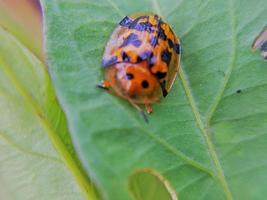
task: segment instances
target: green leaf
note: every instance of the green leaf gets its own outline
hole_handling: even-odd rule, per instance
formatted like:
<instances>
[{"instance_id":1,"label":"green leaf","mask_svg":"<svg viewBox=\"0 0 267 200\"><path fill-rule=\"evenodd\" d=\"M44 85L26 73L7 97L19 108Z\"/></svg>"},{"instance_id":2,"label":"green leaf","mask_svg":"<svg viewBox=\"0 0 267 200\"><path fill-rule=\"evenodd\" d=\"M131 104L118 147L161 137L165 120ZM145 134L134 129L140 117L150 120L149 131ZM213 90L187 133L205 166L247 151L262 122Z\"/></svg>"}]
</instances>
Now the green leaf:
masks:
<instances>
[{"instance_id":1,"label":"green leaf","mask_svg":"<svg viewBox=\"0 0 267 200\"><path fill-rule=\"evenodd\" d=\"M85 199L80 191L84 190L85 195L94 197L93 188L83 172L75 156L70 137L68 131L64 114L59 106L56 98L47 72L47 68L35 56L10 34L0 27L0 108L1 112L0 119L0 199Z\"/></svg>"},{"instance_id":2,"label":"green leaf","mask_svg":"<svg viewBox=\"0 0 267 200\"><path fill-rule=\"evenodd\" d=\"M141 200L177 200L177 196L171 187L167 180L166 180L157 172L153 170L149 169L140 169L132 174L129 178L129 190L132 194L135 200Z\"/></svg>"},{"instance_id":3,"label":"green leaf","mask_svg":"<svg viewBox=\"0 0 267 200\"><path fill-rule=\"evenodd\" d=\"M42 46L42 27L41 18L42 12L39 4L39 0L22 0L18 2L6 1L0 1L0 25L14 35L17 39L37 56L41 61L45 62L44 54Z\"/></svg>"},{"instance_id":4,"label":"green leaf","mask_svg":"<svg viewBox=\"0 0 267 200\"><path fill-rule=\"evenodd\" d=\"M165 177L173 187L181 200L203 199L207 200L234 199L251 200L264 199L267 194L267 88L267 66L257 54L251 51L251 44L259 31L266 23L267 4L265 0L250 1L246 0L224 0L212 1L208 0L174 1L138 0L134 1L106 0L95 1L89 0L62 0L58 1L42 0L45 16L46 48L51 76L61 104L66 112L70 129L78 152L88 173L93 177L98 187L107 199L125 200L130 198L127 188L128 177L132 172L141 168L153 168ZM154 105L154 112L149 117L150 123L146 124L136 111L124 100L99 90L95 86L103 78L100 64L103 51L110 34L124 15L142 11L150 11L160 14L174 29L181 38L183 51L180 75L168 97Z\"/></svg>"}]
</instances>

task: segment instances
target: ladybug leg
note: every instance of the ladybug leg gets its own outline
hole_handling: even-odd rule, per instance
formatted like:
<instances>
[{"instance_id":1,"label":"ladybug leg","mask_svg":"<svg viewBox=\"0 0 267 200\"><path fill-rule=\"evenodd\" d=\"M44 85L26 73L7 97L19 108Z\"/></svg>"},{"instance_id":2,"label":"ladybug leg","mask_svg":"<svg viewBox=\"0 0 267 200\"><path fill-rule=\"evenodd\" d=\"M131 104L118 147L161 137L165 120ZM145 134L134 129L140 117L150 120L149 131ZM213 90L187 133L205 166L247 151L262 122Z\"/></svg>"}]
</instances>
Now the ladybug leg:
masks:
<instances>
[{"instance_id":1,"label":"ladybug leg","mask_svg":"<svg viewBox=\"0 0 267 200\"><path fill-rule=\"evenodd\" d=\"M137 109L140 114L144 119L147 124L149 122L147 116L143 110L136 104L130 99L129 98L127 99L132 106Z\"/></svg>"},{"instance_id":2,"label":"ladybug leg","mask_svg":"<svg viewBox=\"0 0 267 200\"><path fill-rule=\"evenodd\" d=\"M153 108L152 108L151 104L147 103L146 105L145 103L145 107L148 114L152 113L153 112Z\"/></svg>"},{"instance_id":3,"label":"ladybug leg","mask_svg":"<svg viewBox=\"0 0 267 200\"><path fill-rule=\"evenodd\" d=\"M97 87L102 89L109 90L109 89L111 86L110 82L106 80L102 80L101 83L102 84L97 85Z\"/></svg>"}]
</instances>

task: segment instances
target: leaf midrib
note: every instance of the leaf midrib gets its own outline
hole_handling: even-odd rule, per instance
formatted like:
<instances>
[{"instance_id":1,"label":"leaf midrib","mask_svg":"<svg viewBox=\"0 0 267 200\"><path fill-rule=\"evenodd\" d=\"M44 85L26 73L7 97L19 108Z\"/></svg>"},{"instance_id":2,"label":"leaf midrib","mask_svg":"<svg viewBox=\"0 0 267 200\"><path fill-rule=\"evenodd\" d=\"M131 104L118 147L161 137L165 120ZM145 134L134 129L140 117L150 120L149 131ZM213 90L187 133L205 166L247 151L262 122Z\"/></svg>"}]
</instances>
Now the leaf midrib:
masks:
<instances>
[{"instance_id":1,"label":"leaf midrib","mask_svg":"<svg viewBox=\"0 0 267 200\"><path fill-rule=\"evenodd\" d=\"M234 12L234 4L233 0L229 0L229 6L231 23L232 31L232 58L229 66L226 71L226 75L224 80L216 96L215 95L214 103L209 107L207 117L207 124L202 121L201 115L197 107L191 91L188 80L181 66L179 75L188 100L199 128L205 140L208 147L208 150L210 154L216 170L217 178L223 189L227 199L232 200L233 197L226 179L224 173L224 171L220 163L217 153L209 136L210 128L210 123L214 113L216 110L218 105L222 98L227 85L234 67L236 60L236 22Z\"/></svg>"},{"instance_id":2,"label":"leaf midrib","mask_svg":"<svg viewBox=\"0 0 267 200\"><path fill-rule=\"evenodd\" d=\"M197 107L189 86L186 76L181 67L179 75L186 95L195 118L197 124L208 147L208 152L210 153L214 166L215 166L217 178L223 189L228 200L232 200L233 198L227 182L225 178L224 173L219 160L216 152L211 140L210 141L209 134L209 128L204 126L200 113Z\"/></svg>"},{"instance_id":3,"label":"leaf midrib","mask_svg":"<svg viewBox=\"0 0 267 200\"><path fill-rule=\"evenodd\" d=\"M168 143L153 133L150 129L144 128L144 127L140 121L136 118L130 110L126 109L127 110L127 114L131 117L130 118L134 119L137 124L138 128L141 130L152 139L160 145L162 146L177 157L178 158L182 160L189 165L195 168L208 174L209 176L214 177L214 175L212 171L208 168L204 166L200 163L192 159L187 156L182 152L178 150L173 147ZM122 107L122 103L121 105L115 98L112 98L112 101L119 106Z\"/></svg>"},{"instance_id":4,"label":"leaf midrib","mask_svg":"<svg viewBox=\"0 0 267 200\"><path fill-rule=\"evenodd\" d=\"M212 160L216 169L217 174L217 178L223 189L228 200L232 200L233 198L224 174L224 172L219 160L217 153L210 138L209 137L210 121L224 93L227 84L232 72L236 59L236 24L234 14L234 5L233 0L229 0L229 6L232 30L233 39L232 40L232 51L233 53L231 62L226 72L226 76L220 89L217 95L216 95L214 103L211 106L208 113L207 124L209 124L205 127L204 123L201 118L201 115L196 105L195 101L191 92L188 80L181 66L179 74L180 79L182 83L186 96L188 100L198 126L201 131L202 135L206 142L208 148L208 152L210 153ZM156 6L155 7L157 12L161 13L164 18L163 13L160 9L160 6L157 0L152 0Z\"/></svg>"}]
</instances>

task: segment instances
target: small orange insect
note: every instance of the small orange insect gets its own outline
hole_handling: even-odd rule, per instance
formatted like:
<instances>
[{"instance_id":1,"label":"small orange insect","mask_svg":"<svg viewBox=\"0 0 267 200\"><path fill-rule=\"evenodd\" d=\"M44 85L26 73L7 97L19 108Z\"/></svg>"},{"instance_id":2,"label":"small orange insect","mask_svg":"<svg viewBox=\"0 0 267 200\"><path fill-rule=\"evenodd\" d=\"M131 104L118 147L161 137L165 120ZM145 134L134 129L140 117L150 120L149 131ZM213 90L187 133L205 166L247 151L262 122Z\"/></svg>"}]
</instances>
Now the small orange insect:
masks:
<instances>
[{"instance_id":1,"label":"small orange insect","mask_svg":"<svg viewBox=\"0 0 267 200\"><path fill-rule=\"evenodd\" d=\"M147 113L151 113L152 109L151 104L159 100L161 96L166 97L172 86L180 66L181 48L179 40L167 23L163 22L159 16L154 14L143 15L139 15L127 16L120 21L118 26L112 34L106 46L102 61L102 65L105 71L105 79L100 86L101 88L110 89L112 93L126 99L145 117L143 110L139 106L144 105L146 109Z\"/></svg>"}]
</instances>

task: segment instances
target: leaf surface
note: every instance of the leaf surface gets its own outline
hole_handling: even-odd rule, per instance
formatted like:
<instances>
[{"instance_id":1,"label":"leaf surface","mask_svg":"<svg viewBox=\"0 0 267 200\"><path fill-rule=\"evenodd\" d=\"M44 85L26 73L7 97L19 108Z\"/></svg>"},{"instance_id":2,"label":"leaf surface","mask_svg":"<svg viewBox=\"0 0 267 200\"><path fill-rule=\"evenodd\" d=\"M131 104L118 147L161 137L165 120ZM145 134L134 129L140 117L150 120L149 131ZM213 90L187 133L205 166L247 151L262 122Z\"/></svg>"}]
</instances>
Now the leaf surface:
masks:
<instances>
[{"instance_id":1,"label":"leaf surface","mask_svg":"<svg viewBox=\"0 0 267 200\"><path fill-rule=\"evenodd\" d=\"M3 30L0 26L0 108L1 112L0 119L0 199L43 199L84 199L82 192L84 189L86 196L91 195L93 200L93 190L90 183L84 174L75 155L67 127L65 116L60 107L55 96L46 67L31 52L9 33Z\"/></svg>"},{"instance_id":2,"label":"leaf surface","mask_svg":"<svg viewBox=\"0 0 267 200\"><path fill-rule=\"evenodd\" d=\"M87 171L94 180L106 199L117 200L126 200L130 198L127 188L128 177L132 172L141 168L153 168L162 174L171 184L181 200L203 199L208 200L235 199L250 200L263 199L267 194L267 162L267 91L266 64L255 54L251 52L251 44L259 31L266 23L267 3L263 0L252 1L246 0L225 0L212 1L208 0L174 1L138 0L134 1L106 0L95 1L89 0L79 0L75 1L65 0L58 1L42 0L45 15L46 45L50 72L61 104L66 114L75 145ZM104 47L117 23L126 15L143 11L152 11L162 16L170 24L181 39L183 52L182 57L182 67L173 89L167 98L154 105L154 113L149 116L150 123L146 124L136 111L125 101L95 88L103 77L100 65Z\"/></svg>"}]
</instances>

